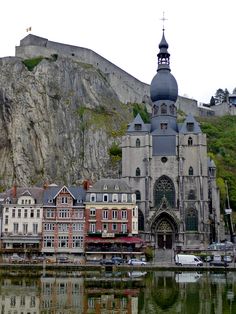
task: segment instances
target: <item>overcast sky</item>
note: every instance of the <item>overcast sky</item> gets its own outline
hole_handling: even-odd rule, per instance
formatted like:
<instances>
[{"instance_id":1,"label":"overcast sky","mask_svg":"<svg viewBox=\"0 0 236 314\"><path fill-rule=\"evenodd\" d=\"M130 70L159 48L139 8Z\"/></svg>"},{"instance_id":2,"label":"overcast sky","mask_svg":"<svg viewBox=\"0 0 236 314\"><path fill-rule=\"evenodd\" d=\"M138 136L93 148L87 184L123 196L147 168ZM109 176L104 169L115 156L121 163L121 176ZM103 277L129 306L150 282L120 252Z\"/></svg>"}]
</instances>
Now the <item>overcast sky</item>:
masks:
<instances>
[{"instance_id":1,"label":"overcast sky","mask_svg":"<svg viewBox=\"0 0 236 314\"><path fill-rule=\"evenodd\" d=\"M211 97L218 88L227 89L231 93L236 86L236 0L230 0L101 0L42 0L38 1L30 0L2 0L1 5L1 17L0 22L1 34L0 57L15 56L15 46L19 45L21 39L28 35L26 29L32 26L32 34L43 37L53 41L89 48L101 55L138 79L149 84L156 73L158 46L162 36L162 16L165 11L165 34L169 47L171 72L176 78L179 88L179 95L191 97L201 102L209 102Z\"/></svg>"}]
</instances>

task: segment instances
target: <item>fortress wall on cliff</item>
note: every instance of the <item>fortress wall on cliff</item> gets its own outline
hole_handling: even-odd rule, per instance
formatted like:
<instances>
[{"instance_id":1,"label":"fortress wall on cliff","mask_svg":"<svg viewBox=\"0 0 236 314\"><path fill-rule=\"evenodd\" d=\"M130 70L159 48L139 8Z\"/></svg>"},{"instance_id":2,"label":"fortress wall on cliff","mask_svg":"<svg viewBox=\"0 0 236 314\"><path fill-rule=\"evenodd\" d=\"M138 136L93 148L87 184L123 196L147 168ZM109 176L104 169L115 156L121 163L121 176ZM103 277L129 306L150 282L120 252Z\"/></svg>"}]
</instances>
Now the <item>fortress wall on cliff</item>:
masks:
<instances>
[{"instance_id":1,"label":"fortress wall on cliff","mask_svg":"<svg viewBox=\"0 0 236 314\"><path fill-rule=\"evenodd\" d=\"M16 46L16 56L24 59L37 57L39 56L50 57L54 54L57 54L61 56L69 57L77 61L93 65L96 68L100 70L105 74L107 79L116 92L121 102L126 103L130 102L133 103L142 103L144 97L150 95L150 86L140 81L100 55L89 49L55 42L36 36L30 34L20 41L20 46Z\"/></svg>"}]
</instances>

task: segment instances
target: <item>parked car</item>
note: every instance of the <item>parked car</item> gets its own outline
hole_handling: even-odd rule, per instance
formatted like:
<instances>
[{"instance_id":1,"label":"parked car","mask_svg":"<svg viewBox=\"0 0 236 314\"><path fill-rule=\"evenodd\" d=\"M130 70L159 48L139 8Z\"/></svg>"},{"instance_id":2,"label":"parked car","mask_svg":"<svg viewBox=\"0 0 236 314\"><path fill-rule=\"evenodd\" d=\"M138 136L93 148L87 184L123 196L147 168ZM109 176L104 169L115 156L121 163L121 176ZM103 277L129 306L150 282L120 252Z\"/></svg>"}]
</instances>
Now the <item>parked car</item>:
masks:
<instances>
[{"instance_id":1,"label":"parked car","mask_svg":"<svg viewBox=\"0 0 236 314\"><path fill-rule=\"evenodd\" d=\"M221 255L214 255L212 260L209 263L210 266L222 266L226 267L229 266L229 262L222 260L222 259Z\"/></svg>"},{"instance_id":2,"label":"parked car","mask_svg":"<svg viewBox=\"0 0 236 314\"><path fill-rule=\"evenodd\" d=\"M71 262L69 258L66 256L60 256L62 257L57 257L56 262L59 263L70 263Z\"/></svg>"},{"instance_id":3,"label":"parked car","mask_svg":"<svg viewBox=\"0 0 236 314\"><path fill-rule=\"evenodd\" d=\"M223 241L225 242L217 243L213 243L208 246L208 250L223 250L221 251L228 250L233 250L234 246L234 244L232 242L228 241Z\"/></svg>"},{"instance_id":4,"label":"parked car","mask_svg":"<svg viewBox=\"0 0 236 314\"><path fill-rule=\"evenodd\" d=\"M112 259L102 259L101 261L100 259L100 264L103 265L115 265L115 261Z\"/></svg>"},{"instance_id":5,"label":"parked car","mask_svg":"<svg viewBox=\"0 0 236 314\"><path fill-rule=\"evenodd\" d=\"M122 259L124 258L118 257L112 257L112 262L113 260L114 264L118 265L126 263L126 260Z\"/></svg>"},{"instance_id":6,"label":"parked car","mask_svg":"<svg viewBox=\"0 0 236 314\"><path fill-rule=\"evenodd\" d=\"M31 258L31 262L34 263L44 263L42 262L46 261L46 257L44 256L39 255L41 256L34 256Z\"/></svg>"},{"instance_id":7,"label":"parked car","mask_svg":"<svg viewBox=\"0 0 236 314\"><path fill-rule=\"evenodd\" d=\"M148 264L144 261L137 259L131 259L128 261L128 265L145 265Z\"/></svg>"},{"instance_id":8,"label":"parked car","mask_svg":"<svg viewBox=\"0 0 236 314\"><path fill-rule=\"evenodd\" d=\"M25 261L25 259L17 254L15 252L10 258L10 262L13 263L24 263Z\"/></svg>"}]
</instances>

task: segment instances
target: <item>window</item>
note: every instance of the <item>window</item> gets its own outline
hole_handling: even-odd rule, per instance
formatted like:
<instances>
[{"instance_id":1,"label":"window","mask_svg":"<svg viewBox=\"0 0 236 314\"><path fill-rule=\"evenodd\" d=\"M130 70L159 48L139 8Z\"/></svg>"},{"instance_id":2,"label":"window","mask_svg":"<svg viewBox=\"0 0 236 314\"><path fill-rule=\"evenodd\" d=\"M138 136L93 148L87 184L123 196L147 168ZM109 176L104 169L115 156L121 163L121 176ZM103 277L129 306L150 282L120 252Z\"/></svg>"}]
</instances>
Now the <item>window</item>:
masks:
<instances>
[{"instance_id":1,"label":"window","mask_svg":"<svg viewBox=\"0 0 236 314\"><path fill-rule=\"evenodd\" d=\"M103 190L107 190L107 185L105 184L104 183Z\"/></svg>"},{"instance_id":2,"label":"window","mask_svg":"<svg viewBox=\"0 0 236 314\"><path fill-rule=\"evenodd\" d=\"M17 223L13 223L13 232L14 234L18 233L19 229L19 224Z\"/></svg>"},{"instance_id":3,"label":"window","mask_svg":"<svg viewBox=\"0 0 236 314\"><path fill-rule=\"evenodd\" d=\"M40 209L37 209L37 218L40 218Z\"/></svg>"},{"instance_id":4,"label":"window","mask_svg":"<svg viewBox=\"0 0 236 314\"><path fill-rule=\"evenodd\" d=\"M167 106L164 102L161 106L161 114L166 114L167 112Z\"/></svg>"},{"instance_id":5,"label":"window","mask_svg":"<svg viewBox=\"0 0 236 314\"><path fill-rule=\"evenodd\" d=\"M27 218L27 209L24 209L24 218Z\"/></svg>"},{"instance_id":6,"label":"window","mask_svg":"<svg viewBox=\"0 0 236 314\"><path fill-rule=\"evenodd\" d=\"M30 212L30 217L33 218L34 218L34 212L33 208Z\"/></svg>"},{"instance_id":7,"label":"window","mask_svg":"<svg viewBox=\"0 0 236 314\"><path fill-rule=\"evenodd\" d=\"M23 206L24 202L24 199L22 199L21 203Z\"/></svg>"},{"instance_id":8,"label":"window","mask_svg":"<svg viewBox=\"0 0 236 314\"><path fill-rule=\"evenodd\" d=\"M169 177L165 176L161 176L156 182L154 186L154 190L153 193L155 202L155 206L159 207L164 199L166 199L169 205L173 208L175 205L175 189L174 185L172 181Z\"/></svg>"},{"instance_id":9,"label":"window","mask_svg":"<svg viewBox=\"0 0 236 314\"><path fill-rule=\"evenodd\" d=\"M138 137L136 140L136 147L139 148L140 146L140 139Z\"/></svg>"},{"instance_id":10,"label":"window","mask_svg":"<svg viewBox=\"0 0 236 314\"><path fill-rule=\"evenodd\" d=\"M136 198L137 201L141 200L141 195L140 191L137 190L136 192L135 190Z\"/></svg>"},{"instance_id":11,"label":"window","mask_svg":"<svg viewBox=\"0 0 236 314\"><path fill-rule=\"evenodd\" d=\"M14 209L12 209L12 218L15 218L16 210Z\"/></svg>"},{"instance_id":12,"label":"window","mask_svg":"<svg viewBox=\"0 0 236 314\"><path fill-rule=\"evenodd\" d=\"M67 209L60 209L59 212L59 217L62 218L68 218L69 216L69 210Z\"/></svg>"},{"instance_id":13,"label":"window","mask_svg":"<svg viewBox=\"0 0 236 314\"><path fill-rule=\"evenodd\" d=\"M113 194L112 197L112 201L114 202L118 202L118 194Z\"/></svg>"},{"instance_id":14,"label":"window","mask_svg":"<svg viewBox=\"0 0 236 314\"><path fill-rule=\"evenodd\" d=\"M107 230L108 228L108 224L103 224L103 230Z\"/></svg>"},{"instance_id":15,"label":"window","mask_svg":"<svg viewBox=\"0 0 236 314\"><path fill-rule=\"evenodd\" d=\"M122 219L127 219L127 210L122 210L121 215L122 213Z\"/></svg>"},{"instance_id":16,"label":"window","mask_svg":"<svg viewBox=\"0 0 236 314\"><path fill-rule=\"evenodd\" d=\"M188 133L189 132L193 132L194 130L194 123L192 122L187 122L187 126L186 124L187 128Z\"/></svg>"},{"instance_id":17,"label":"window","mask_svg":"<svg viewBox=\"0 0 236 314\"><path fill-rule=\"evenodd\" d=\"M108 194L103 194L103 202L108 202Z\"/></svg>"},{"instance_id":18,"label":"window","mask_svg":"<svg viewBox=\"0 0 236 314\"><path fill-rule=\"evenodd\" d=\"M134 127L135 130L138 131L142 130L142 125L140 124L135 124Z\"/></svg>"},{"instance_id":19,"label":"window","mask_svg":"<svg viewBox=\"0 0 236 314\"><path fill-rule=\"evenodd\" d=\"M53 218L54 216L54 210L52 209L47 209L46 213L46 217L49 218Z\"/></svg>"},{"instance_id":20,"label":"window","mask_svg":"<svg viewBox=\"0 0 236 314\"><path fill-rule=\"evenodd\" d=\"M54 236L44 236L44 240L43 244L44 242L44 247L52 247L53 249L54 245Z\"/></svg>"},{"instance_id":21,"label":"window","mask_svg":"<svg viewBox=\"0 0 236 314\"><path fill-rule=\"evenodd\" d=\"M72 239L72 247L75 248L83 248L83 236L73 236Z\"/></svg>"},{"instance_id":22,"label":"window","mask_svg":"<svg viewBox=\"0 0 236 314\"><path fill-rule=\"evenodd\" d=\"M195 198L195 191L194 190L190 190L188 196L189 201L190 200L194 200Z\"/></svg>"},{"instance_id":23,"label":"window","mask_svg":"<svg viewBox=\"0 0 236 314\"><path fill-rule=\"evenodd\" d=\"M9 208L7 208L9 207L5 208L5 213L9 213Z\"/></svg>"},{"instance_id":24,"label":"window","mask_svg":"<svg viewBox=\"0 0 236 314\"><path fill-rule=\"evenodd\" d=\"M67 248L68 246L68 236L59 236L58 239L58 246L61 248Z\"/></svg>"},{"instance_id":25,"label":"window","mask_svg":"<svg viewBox=\"0 0 236 314\"><path fill-rule=\"evenodd\" d=\"M190 165L189 170L189 176L192 176L194 172L193 173L193 169Z\"/></svg>"},{"instance_id":26,"label":"window","mask_svg":"<svg viewBox=\"0 0 236 314\"><path fill-rule=\"evenodd\" d=\"M28 232L28 224L27 223L23 223L23 234L27 234Z\"/></svg>"},{"instance_id":27,"label":"window","mask_svg":"<svg viewBox=\"0 0 236 314\"><path fill-rule=\"evenodd\" d=\"M96 208L90 208L90 216L96 216Z\"/></svg>"},{"instance_id":28,"label":"window","mask_svg":"<svg viewBox=\"0 0 236 314\"><path fill-rule=\"evenodd\" d=\"M89 230L90 232L95 233L96 231L96 224L94 223L90 223L89 226Z\"/></svg>"},{"instance_id":29,"label":"window","mask_svg":"<svg viewBox=\"0 0 236 314\"><path fill-rule=\"evenodd\" d=\"M136 168L136 176L140 176L141 174L140 168L138 168L140 167Z\"/></svg>"},{"instance_id":30,"label":"window","mask_svg":"<svg viewBox=\"0 0 236 314\"><path fill-rule=\"evenodd\" d=\"M117 224L115 223L112 224L112 229L113 231L117 231Z\"/></svg>"},{"instance_id":31,"label":"window","mask_svg":"<svg viewBox=\"0 0 236 314\"><path fill-rule=\"evenodd\" d=\"M7 214L5 217L5 224L8 225L8 218L9 218Z\"/></svg>"},{"instance_id":32,"label":"window","mask_svg":"<svg viewBox=\"0 0 236 314\"><path fill-rule=\"evenodd\" d=\"M126 223L122 223L121 226L121 232L123 233L127 233L127 224Z\"/></svg>"},{"instance_id":33,"label":"window","mask_svg":"<svg viewBox=\"0 0 236 314\"><path fill-rule=\"evenodd\" d=\"M196 210L192 208L191 208L187 210L185 220L186 227L186 231L197 231L198 229L198 214Z\"/></svg>"},{"instance_id":34,"label":"window","mask_svg":"<svg viewBox=\"0 0 236 314\"><path fill-rule=\"evenodd\" d=\"M68 202L67 197L62 197L61 200L62 205L63 204L67 204Z\"/></svg>"},{"instance_id":35,"label":"window","mask_svg":"<svg viewBox=\"0 0 236 314\"><path fill-rule=\"evenodd\" d=\"M72 224L72 227L73 231L83 231L83 223L76 223Z\"/></svg>"},{"instance_id":36,"label":"window","mask_svg":"<svg viewBox=\"0 0 236 314\"><path fill-rule=\"evenodd\" d=\"M162 130L166 130L168 128L168 124L166 123L162 123L161 122L160 127Z\"/></svg>"},{"instance_id":37,"label":"window","mask_svg":"<svg viewBox=\"0 0 236 314\"><path fill-rule=\"evenodd\" d=\"M189 137L188 140L188 146L192 146L193 145L193 141L192 137Z\"/></svg>"},{"instance_id":38,"label":"window","mask_svg":"<svg viewBox=\"0 0 236 314\"><path fill-rule=\"evenodd\" d=\"M68 224L59 224L58 226L58 230L61 232L67 232L68 230Z\"/></svg>"},{"instance_id":39,"label":"window","mask_svg":"<svg viewBox=\"0 0 236 314\"><path fill-rule=\"evenodd\" d=\"M108 210L103 210L102 213L102 218L104 219L108 219Z\"/></svg>"},{"instance_id":40,"label":"window","mask_svg":"<svg viewBox=\"0 0 236 314\"><path fill-rule=\"evenodd\" d=\"M135 217L137 216L138 210L137 206L133 208L132 211L132 216Z\"/></svg>"},{"instance_id":41,"label":"window","mask_svg":"<svg viewBox=\"0 0 236 314\"><path fill-rule=\"evenodd\" d=\"M112 213L112 217L113 219L117 219L118 217L118 211L117 210L113 210Z\"/></svg>"},{"instance_id":42,"label":"window","mask_svg":"<svg viewBox=\"0 0 236 314\"><path fill-rule=\"evenodd\" d=\"M90 196L90 201L92 202L96 202L96 194L92 193Z\"/></svg>"},{"instance_id":43,"label":"window","mask_svg":"<svg viewBox=\"0 0 236 314\"><path fill-rule=\"evenodd\" d=\"M122 202L127 202L127 194L122 194Z\"/></svg>"},{"instance_id":44,"label":"window","mask_svg":"<svg viewBox=\"0 0 236 314\"><path fill-rule=\"evenodd\" d=\"M54 231L55 225L54 223L45 223L44 226L44 230L47 231Z\"/></svg>"},{"instance_id":45,"label":"window","mask_svg":"<svg viewBox=\"0 0 236 314\"><path fill-rule=\"evenodd\" d=\"M38 234L38 224L37 223L33 223L33 234Z\"/></svg>"},{"instance_id":46,"label":"window","mask_svg":"<svg viewBox=\"0 0 236 314\"><path fill-rule=\"evenodd\" d=\"M115 185L115 190L118 191L120 189L118 184Z\"/></svg>"},{"instance_id":47,"label":"window","mask_svg":"<svg viewBox=\"0 0 236 314\"><path fill-rule=\"evenodd\" d=\"M28 200L28 204L31 204L31 200Z\"/></svg>"}]
</instances>

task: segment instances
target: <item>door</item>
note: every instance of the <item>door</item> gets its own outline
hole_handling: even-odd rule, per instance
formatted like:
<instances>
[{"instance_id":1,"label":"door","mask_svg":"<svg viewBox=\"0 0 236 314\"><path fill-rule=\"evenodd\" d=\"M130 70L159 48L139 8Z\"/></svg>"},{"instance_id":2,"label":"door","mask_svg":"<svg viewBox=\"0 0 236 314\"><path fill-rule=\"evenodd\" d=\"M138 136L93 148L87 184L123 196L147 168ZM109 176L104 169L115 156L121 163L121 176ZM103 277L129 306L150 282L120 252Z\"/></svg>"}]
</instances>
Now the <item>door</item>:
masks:
<instances>
[{"instance_id":1,"label":"door","mask_svg":"<svg viewBox=\"0 0 236 314\"><path fill-rule=\"evenodd\" d=\"M158 241L157 245L158 243L158 248L164 248L164 235L162 234L158 234Z\"/></svg>"}]
</instances>

